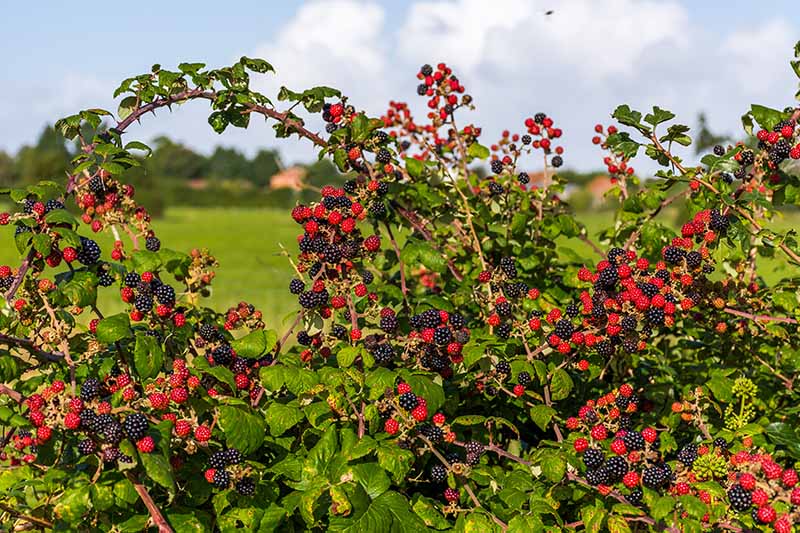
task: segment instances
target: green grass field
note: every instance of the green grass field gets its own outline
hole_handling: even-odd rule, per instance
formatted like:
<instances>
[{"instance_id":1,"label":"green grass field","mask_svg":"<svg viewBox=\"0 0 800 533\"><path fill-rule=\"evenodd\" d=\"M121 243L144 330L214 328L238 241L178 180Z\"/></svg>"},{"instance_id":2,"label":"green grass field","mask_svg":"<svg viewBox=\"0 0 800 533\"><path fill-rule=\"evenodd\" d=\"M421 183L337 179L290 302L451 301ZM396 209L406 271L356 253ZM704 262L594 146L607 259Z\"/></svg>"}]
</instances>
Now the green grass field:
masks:
<instances>
[{"instance_id":1,"label":"green grass field","mask_svg":"<svg viewBox=\"0 0 800 533\"><path fill-rule=\"evenodd\" d=\"M269 327L280 329L297 305L294 299L288 297L287 287L293 271L287 258L281 254L281 244L292 253L296 252L296 236L299 228L292 220L286 210L229 208L225 209L199 208L174 208L168 210L164 217L156 220L154 226L165 247L187 252L194 247L207 247L220 263L207 305L221 311L244 300L262 310ZM585 224L593 237L612 222L612 212L586 212L578 215L579 220ZM15 265L20 261L12 239L12 232L4 231L0 233L0 264ZM115 288L100 288L99 308L109 315L124 310ZM760 261L759 271L770 283L785 274L785 262L779 259ZM774 221L773 228L787 228L800 225L800 213ZM564 246L573 247L585 257L594 257L587 245L578 239L564 241ZM112 240L110 235L104 233L98 238L104 250L110 249ZM675 213L665 213L663 221L671 224Z\"/></svg>"}]
</instances>

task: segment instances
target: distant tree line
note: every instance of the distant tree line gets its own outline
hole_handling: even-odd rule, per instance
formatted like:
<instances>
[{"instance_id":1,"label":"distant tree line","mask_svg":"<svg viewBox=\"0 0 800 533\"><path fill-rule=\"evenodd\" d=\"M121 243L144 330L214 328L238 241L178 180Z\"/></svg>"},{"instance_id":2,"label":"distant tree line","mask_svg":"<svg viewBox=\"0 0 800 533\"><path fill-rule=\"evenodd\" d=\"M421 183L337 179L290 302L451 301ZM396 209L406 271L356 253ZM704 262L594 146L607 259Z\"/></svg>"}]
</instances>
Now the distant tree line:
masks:
<instances>
[{"instance_id":1,"label":"distant tree line","mask_svg":"<svg viewBox=\"0 0 800 533\"><path fill-rule=\"evenodd\" d=\"M304 197L307 193L288 190L269 190L270 178L284 167L277 150L261 149L251 157L236 149L219 146L208 156L165 136L161 136L149 143L153 151L151 158L143 158L141 167L129 170L125 180L137 188L137 195L151 211L158 213L167 205L207 205L284 206ZM49 126L43 130L34 144L22 146L15 155L0 150L0 187L14 187L32 184L44 179L58 180L77 150L76 146L66 143L58 132ZM343 182L344 178L327 159L305 166L306 172L305 182L313 187L320 187L325 184Z\"/></svg>"}]
</instances>

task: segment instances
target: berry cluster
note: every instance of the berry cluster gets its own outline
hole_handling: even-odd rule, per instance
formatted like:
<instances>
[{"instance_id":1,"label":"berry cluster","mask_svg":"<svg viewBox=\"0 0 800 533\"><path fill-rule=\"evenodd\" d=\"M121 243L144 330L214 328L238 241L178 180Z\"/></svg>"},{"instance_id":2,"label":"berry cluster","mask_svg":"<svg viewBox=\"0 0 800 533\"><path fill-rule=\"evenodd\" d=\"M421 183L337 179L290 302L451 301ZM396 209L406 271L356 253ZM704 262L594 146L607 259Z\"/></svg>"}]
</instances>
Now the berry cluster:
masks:
<instances>
[{"instance_id":1,"label":"berry cluster","mask_svg":"<svg viewBox=\"0 0 800 533\"><path fill-rule=\"evenodd\" d=\"M95 233L108 226L126 223L133 225L146 240L146 248L151 251L158 251L160 243L149 227L150 217L145 208L137 204L134 200L135 191L133 186L129 184L123 184L117 180L107 171L103 169L99 169L96 174L77 185L76 200L78 207L83 210L82 221L90 226Z\"/></svg>"},{"instance_id":2,"label":"berry cluster","mask_svg":"<svg viewBox=\"0 0 800 533\"><path fill-rule=\"evenodd\" d=\"M634 504L640 503L643 497L642 486L655 490L663 489L669 485L673 477L672 468L664 461L659 449L659 434L653 427L647 427L640 431L634 430L632 417L639 409L640 400L631 386L626 384L596 400L590 400L578 411L578 417L570 417L565 424L573 433L569 436L574 449L581 457L586 468L585 477L588 484L596 486L602 494L609 494L618 483L627 490L626 500Z\"/></svg>"},{"instance_id":3,"label":"berry cluster","mask_svg":"<svg viewBox=\"0 0 800 533\"><path fill-rule=\"evenodd\" d=\"M182 311L176 308L176 293L173 287L162 282L156 273L146 271L140 274L132 271L124 275L123 284L120 294L122 301L132 305L130 316L131 320L137 322L149 319L153 324L171 321L177 328L185 325L185 317Z\"/></svg>"},{"instance_id":4,"label":"berry cluster","mask_svg":"<svg viewBox=\"0 0 800 533\"><path fill-rule=\"evenodd\" d=\"M626 179L635 173L634 168L629 165L630 157L621 152L613 153L609 145L608 140L609 136L617 135L618 131L616 127L610 124L605 130L601 124L597 124L594 128L596 135L592 139L592 143L596 145L600 145L601 148L610 152L602 161L606 166L612 184L619 184L626 195Z\"/></svg>"},{"instance_id":5,"label":"berry cluster","mask_svg":"<svg viewBox=\"0 0 800 533\"><path fill-rule=\"evenodd\" d=\"M248 476L250 469L242 464L244 459L240 451L234 448L229 448L222 450L216 451L211 454L208 461L209 467L204 474L205 479L216 488L223 490L228 489L232 484L238 493L244 496L254 496L256 488L255 480Z\"/></svg>"},{"instance_id":6,"label":"berry cluster","mask_svg":"<svg viewBox=\"0 0 800 533\"><path fill-rule=\"evenodd\" d=\"M269 365L273 361L272 354L266 354L259 358L249 358L239 357L231 345L228 338L224 335L212 324L201 324L198 328L198 334L194 340L195 347L200 351L204 351L208 364L227 367L234 373L234 383L236 390L229 391L233 396L239 391L246 393L252 398L257 397L261 389L253 378L260 367ZM218 395L220 391L212 387L207 392L212 397ZM225 385L219 382L218 387L224 387Z\"/></svg>"},{"instance_id":7,"label":"berry cluster","mask_svg":"<svg viewBox=\"0 0 800 533\"><path fill-rule=\"evenodd\" d=\"M409 325L414 329L409 333L405 348L407 352L414 357L421 367L440 373L445 378L452 376L452 364L457 364L463 361L462 348L470 340L470 331L466 326L466 319L458 313L449 313L443 310L431 309L412 316L409 320ZM381 320L393 319L393 315L388 315Z\"/></svg>"}]
</instances>

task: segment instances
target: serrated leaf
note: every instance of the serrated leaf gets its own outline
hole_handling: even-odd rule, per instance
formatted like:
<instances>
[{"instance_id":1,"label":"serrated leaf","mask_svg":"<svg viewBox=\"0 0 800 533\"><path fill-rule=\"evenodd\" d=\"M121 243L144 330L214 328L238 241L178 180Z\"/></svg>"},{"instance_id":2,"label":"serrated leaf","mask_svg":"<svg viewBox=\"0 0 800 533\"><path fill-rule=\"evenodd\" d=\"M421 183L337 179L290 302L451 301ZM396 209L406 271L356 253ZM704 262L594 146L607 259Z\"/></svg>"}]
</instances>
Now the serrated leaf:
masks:
<instances>
[{"instance_id":1,"label":"serrated leaf","mask_svg":"<svg viewBox=\"0 0 800 533\"><path fill-rule=\"evenodd\" d=\"M97 326L96 334L98 341L106 344L116 342L131 335L129 316L125 313L121 313L100 320Z\"/></svg>"},{"instance_id":2,"label":"serrated leaf","mask_svg":"<svg viewBox=\"0 0 800 533\"><path fill-rule=\"evenodd\" d=\"M157 340L153 337L142 334L136 335L136 341L134 351L134 364L136 371L140 378L144 380L156 376L161 370L163 364L164 354L163 350Z\"/></svg>"},{"instance_id":3,"label":"serrated leaf","mask_svg":"<svg viewBox=\"0 0 800 533\"><path fill-rule=\"evenodd\" d=\"M246 455L258 449L264 440L265 430L264 420L246 408L233 406L219 406L219 426L225 435L228 446L237 448Z\"/></svg>"},{"instance_id":4,"label":"serrated leaf","mask_svg":"<svg viewBox=\"0 0 800 533\"><path fill-rule=\"evenodd\" d=\"M140 461L148 477L174 494L176 488L172 470L170 463L163 455L156 453L139 453Z\"/></svg>"}]
</instances>

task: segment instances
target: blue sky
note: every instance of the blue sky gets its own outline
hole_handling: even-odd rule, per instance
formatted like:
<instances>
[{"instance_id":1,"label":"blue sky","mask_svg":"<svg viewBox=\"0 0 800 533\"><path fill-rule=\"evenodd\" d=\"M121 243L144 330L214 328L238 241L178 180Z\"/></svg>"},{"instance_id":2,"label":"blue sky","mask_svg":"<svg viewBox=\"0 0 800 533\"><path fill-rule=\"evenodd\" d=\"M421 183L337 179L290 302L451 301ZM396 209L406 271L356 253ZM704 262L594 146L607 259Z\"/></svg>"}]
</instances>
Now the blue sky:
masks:
<instances>
[{"instance_id":1,"label":"blue sky","mask_svg":"<svg viewBox=\"0 0 800 533\"><path fill-rule=\"evenodd\" d=\"M546 110L565 128L566 163L578 168L596 168L601 154L588 142L594 122L605 121L617 103L673 108L685 122L693 125L698 111L706 110L715 129L737 133L737 118L751 101L776 106L790 105L797 84L787 66L793 43L800 38L800 17L795 2L582 0L417 0L410 2L355 0L302 1L144 2L77 9L76 4L51 0L43 2L15 2L6 4L0 26L0 56L5 61L0 76L0 150L13 151L34 140L45 123L84 107L103 106L114 109L111 93L121 78L147 70L155 62L168 68L182 61L203 61L219 67L243 55L260 55L274 64L279 75L257 83L268 94L283 84L295 89L316 84L334 85L351 95L355 103L373 113L382 113L389 98L416 102L414 74L420 63L445 61L453 65L480 107L469 119L485 127L487 144L503 128L515 129L530 114ZM257 124L249 134L216 135L204 124L207 108L196 106L146 124L132 134L147 140L164 132L205 152L222 143L251 152L262 146L278 146L287 162L312 158L312 150L294 143L277 143L265 126Z\"/></svg>"}]
</instances>

